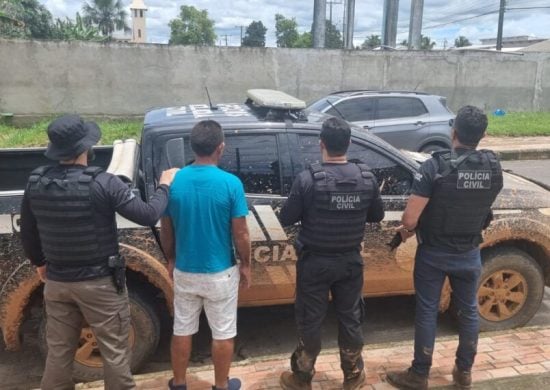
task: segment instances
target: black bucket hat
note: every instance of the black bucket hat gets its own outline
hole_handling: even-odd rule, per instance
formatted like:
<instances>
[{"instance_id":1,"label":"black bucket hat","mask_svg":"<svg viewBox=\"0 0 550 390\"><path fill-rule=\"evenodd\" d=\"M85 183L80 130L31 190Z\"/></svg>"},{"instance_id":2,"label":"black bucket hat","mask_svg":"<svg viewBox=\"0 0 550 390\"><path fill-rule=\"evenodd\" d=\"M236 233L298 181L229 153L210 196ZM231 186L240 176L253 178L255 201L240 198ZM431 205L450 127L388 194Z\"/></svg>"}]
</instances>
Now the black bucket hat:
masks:
<instances>
[{"instance_id":1,"label":"black bucket hat","mask_svg":"<svg viewBox=\"0 0 550 390\"><path fill-rule=\"evenodd\" d=\"M98 142L101 137L101 131L98 125L93 122L84 122L80 116L76 115L65 115L55 120L48 126L47 133L50 141L44 156L50 159L60 161L73 159L89 149Z\"/></svg>"}]
</instances>

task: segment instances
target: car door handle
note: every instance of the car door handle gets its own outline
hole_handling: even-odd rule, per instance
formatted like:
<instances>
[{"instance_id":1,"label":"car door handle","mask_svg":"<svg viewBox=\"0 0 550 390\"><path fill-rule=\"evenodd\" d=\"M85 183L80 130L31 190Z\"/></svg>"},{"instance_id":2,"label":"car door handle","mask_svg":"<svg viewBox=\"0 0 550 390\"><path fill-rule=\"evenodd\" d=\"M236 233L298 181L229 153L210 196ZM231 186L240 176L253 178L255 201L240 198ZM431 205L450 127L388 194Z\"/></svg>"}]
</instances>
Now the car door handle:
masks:
<instances>
[{"instance_id":1,"label":"car door handle","mask_svg":"<svg viewBox=\"0 0 550 390\"><path fill-rule=\"evenodd\" d=\"M416 126L420 126L425 125L425 122L421 121L417 121L415 124Z\"/></svg>"},{"instance_id":2,"label":"car door handle","mask_svg":"<svg viewBox=\"0 0 550 390\"><path fill-rule=\"evenodd\" d=\"M367 125L365 125L364 124L363 129L369 130L371 127Z\"/></svg>"}]
</instances>

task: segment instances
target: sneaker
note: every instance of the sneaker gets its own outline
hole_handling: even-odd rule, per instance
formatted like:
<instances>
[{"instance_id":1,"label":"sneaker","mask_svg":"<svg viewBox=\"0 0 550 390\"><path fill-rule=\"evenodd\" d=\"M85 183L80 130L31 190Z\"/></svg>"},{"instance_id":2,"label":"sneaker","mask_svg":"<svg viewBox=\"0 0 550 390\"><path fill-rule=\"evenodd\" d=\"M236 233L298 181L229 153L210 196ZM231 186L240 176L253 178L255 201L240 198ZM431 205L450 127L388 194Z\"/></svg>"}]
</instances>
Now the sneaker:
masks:
<instances>
[{"instance_id":1,"label":"sneaker","mask_svg":"<svg viewBox=\"0 0 550 390\"><path fill-rule=\"evenodd\" d=\"M404 390L428 390L428 376L424 376L416 373L410 368L406 370L399 372L388 372L386 376L386 381L393 386L399 389Z\"/></svg>"},{"instance_id":2,"label":"sneaker","mask_svg":"<svg viewBox=\"0 0 550 390\"><path fill-rule=\"evenodd\" d=\"M227 387L226 389L222 389L218 388L214 385L212 386L212 390L237 390L241 389L241 381L237 378L228 378L228 382Z\"/></svg>"},{"instance_id":3,"label":"sneaker","mask_svg":"<svg viewBox=\"0 0 550 390\"><path fill-rule=\"evenodd\" d=\"M312 388L311 383L304 382L291 372L287 371L281 374L280 379L280 385L283 390L311 390Z\"/></svg>"},{"instance_id":4,"label":"sneaker","mask_svg":"<svg viewBox=\"0 0 550 390\"><path fill-rule=\"evenodd\" d=\"M360 374L356 377L352 379L348 380L344 380L343 385L343 390L353 390L360 389L363 384L365 383L366 379L365 371L363 369Z\"/></svg>"},{"instance_id":5,"label":"sneaker","mask_svg":"<svg viewBox=\"0 0 550 390\"><path fill-rule=\"evenodd\" d=\"M169 380L168 385L169 390L187 390L186 384L174 385L173 382L174 379L173 378Z\"/></svg>"},{"instance_id":6,"label":"sneaker","mask_svg":"<svg viewBox=\"0 0 550 390\"><path fill-rule=\"evenodd\" d=\"M453 369L452 375L454 384L457 389L464 390L468 390L472 388L472 384L471 371L465 371L459 370L457 366L455 365Z\"/></svg>"}]
</instances>

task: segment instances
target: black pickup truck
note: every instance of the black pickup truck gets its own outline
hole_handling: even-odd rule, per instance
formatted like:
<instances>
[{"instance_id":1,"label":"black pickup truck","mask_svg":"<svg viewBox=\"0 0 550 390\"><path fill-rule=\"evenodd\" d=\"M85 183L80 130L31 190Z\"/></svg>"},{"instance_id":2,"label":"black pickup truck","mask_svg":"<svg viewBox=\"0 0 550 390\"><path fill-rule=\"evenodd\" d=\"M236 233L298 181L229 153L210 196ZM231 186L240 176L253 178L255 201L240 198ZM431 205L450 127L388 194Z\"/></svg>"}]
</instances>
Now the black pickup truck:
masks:
<instances>
[{"instance_id":1,"label":"black pickup truck","mask_svg":"<svg viewBox=\"0 0 550 390\"><path fill-rule=\"evenodd\" d=\"M224 128L226 148L220 166L238 176L244 183L250 211L248 222L253 244L253 286L240 295L241 306L263 306L294 302L296 254L292 245L297 227L282 228L277 216L295 176L310 164L320 159L318 143L322 117L306 116L299 101L269 91L252 91L246 104L200 104L151 110L145 117L140 145L126 148L128 143L119 143L113 147L98 147L95 163L123 176L139 195L146 198L152 193L161 171L170 167L182 167L194 161L189 142L190 130L197 121L207 118L219 121ZM494 206L495 219L484 234L483 253L483 272L478 293L482 330L496 330L522 326L530 320L540 306L545 285L550 285L550 195L547 190L525 179L506 173L504 188ZM388 245L401 218L421 155L401 152L364 130L353 130L349 158L366 163L377 177L386 209L386 218L380 224L367 224L362 252L365 262L364 296L414 295L412 275L416 242L411 239L392 252ZM42 284L33 268L23 255L19 238L18 211L27 176L34 167L50 163L43 156L44 149L0 150L0 326L7 349L16 350L21 347L21 326L28 318L41 312ZM132 348L132 367L135 373L158 345L161 321L172 309L172 284L164 265L164 261L150 229L136 226L121 217L118 221L121 251L128 261L127 277L131 300L132 323L130 341ZM75 362L75 379L92 380L101 377L101 362L93 335L88 328L84 328ZM442 295L441 309L446 310L452 301L452 291L447 287ZM39 337L41 345L46 346L42 330Z\"/></svg>"}]
</instances>

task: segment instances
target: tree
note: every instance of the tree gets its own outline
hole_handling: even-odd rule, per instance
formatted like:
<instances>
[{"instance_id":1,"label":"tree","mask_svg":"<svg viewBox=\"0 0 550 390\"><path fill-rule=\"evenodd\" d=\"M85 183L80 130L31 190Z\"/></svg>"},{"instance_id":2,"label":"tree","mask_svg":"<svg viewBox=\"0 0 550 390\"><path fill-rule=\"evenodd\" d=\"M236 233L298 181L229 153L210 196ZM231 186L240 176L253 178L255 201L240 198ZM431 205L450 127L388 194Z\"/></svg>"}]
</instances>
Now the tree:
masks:
<instances>
[{"instance_id":1,"label":"tree","mask_svg":"<svg viewBox=\"0 0 550 390\"><path fill-rule=\"evenodd\" d=\"M284 47L289 48L294 46L299 37L297 29L297 23L295 18L289 19L280 14L276 14L275 17L276 39L278 47Z\"/></svg>"},{"instance_id":2,"label":"tree","mask_svg":"<svg viewBox=\"0 0 550 390\"><path fill-rule=\"evenodd\" d=\"M432 39L428 36L425 36L421 35L421 49L424 50L432 50L436 44L436 42L431 40Z\"/></svg>"},{"instance_id":3,"label":"tree","mask_svg":"<svg viewBox=\"0 0 550 390\"><path fill-rule=\"evenodd\" d=\"M313 39L312 32L305 32L301 34L300 33L297 39L294 43L292 47L295 48L312 48L313 46Z\"/></svg>"},{"instance_id":4,"label":"tree","mask_svg":"<svg viewBox=\"0 0 550 390\"><path fill-rule=\"evenodd\" d=\"M0 36L11 38L24 38L47 39L51 37L53 21L51 13L41 4L36 0L0 0L0 11L3 16L0 20Z\"/></svg>"},{"instance_id":5,"label":"tree","mask_svg":"<svg viewBox=\"0 0 550 390\"><path fill-rule=\"evenodd\" d=\"M92 26L88 26L87 27L79 13L76 13L75 21L68 18L64 20L58 18L54 24L52 36L54 39L72 41L70 40L89 41L104 41L109 38L102 35L98 28Z\"/></svg>"},{"instance_id":6,"label":"tree","mask_svg":"<svg viewBox=\"0 0 550 390\"><path fill-rule=\"evenodd\" d=\"M436 42L431 40L430 36L425 36L421 34L421 45L420 49L423 50L431 50L435 47L436 43ZM408 40L404 39L401 43L402 46L404 46L408 47Z\"/></svg>"},{"instance_id":7,"label":"tree","mask_svg":"<svg viewBox=\"0 0 550 390\"><path fill-rule=\"evenodd\" d=\"M470 46L472 45L470 41L464 36L459 36L459 37L455 39L454 46L457 47L463 47Z\"/></svg>"},{"instance_id":8,"label":"tree","mask_svg":"<svg viewBox=\"0 0 550 390\"><path fill-rule=\"evenodd\" d=\"M85 1L82 9L84 17L83 20L86 26L88 27L95 26L105 37L111 37L114 32L119 30L130 31L130 29L126 21L128 16L123 3L121 0L91 0L91 3Z\"/></svg>"},{"instance_id":9,"label":"tree","mask_svg":"<svg viewBox=\"0 0 550 390\"><path fill-rule=\"evenodd\" d=\"M208 14L207 10L199 10L193 6L182 5L180 9L180 13L179 18L171 20L169 23L171 30L169 44L182 45L213 46L217 38L214 29L214 21L208 18Z\"/></svg>"},{"instance_id":10,"label":"tree","mask_svg":"<svg viewBox=\"0 0 550 390\"><path fill-rule=\"evenodd\" d=\"M326 20L325 41L325 48L332 49L338 49L343 47L343 41L342 36L340 32L335 25L328 20Z\"/></svg>"},{"instance_id":11,"label":"tree","mask_svg":"<svg viewBox=\"0 0 550 390\"><path fill-rule=\"evenodd\" d=\"M379 35L378 35L373 34L368 37L364 41L361 46L361 49L364 49L371 50L377 47L381 46L382 43Z\"/></svg>"},{"instance_id":12,"label":"tree","mask_svg":"<svg viewBox=\"0 0 550 390\"><path fill-rule=\"evenodd\" d=\"M242 42L242 46L253 47L265 47L265 44L267 28L266 28L261 21L252 21L246 30L245 36Z\"/></svg>"}]
</instances>

